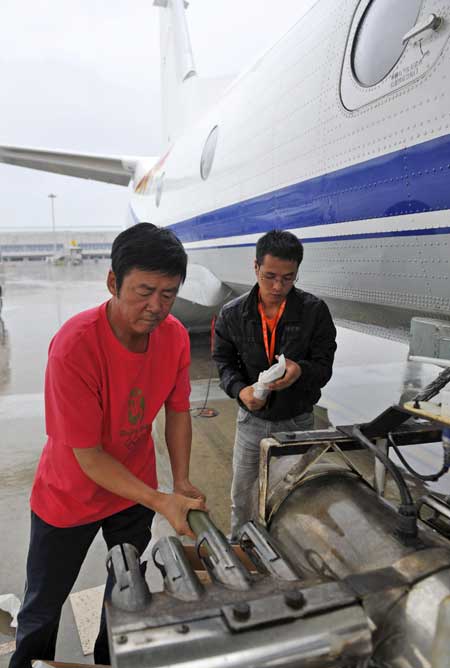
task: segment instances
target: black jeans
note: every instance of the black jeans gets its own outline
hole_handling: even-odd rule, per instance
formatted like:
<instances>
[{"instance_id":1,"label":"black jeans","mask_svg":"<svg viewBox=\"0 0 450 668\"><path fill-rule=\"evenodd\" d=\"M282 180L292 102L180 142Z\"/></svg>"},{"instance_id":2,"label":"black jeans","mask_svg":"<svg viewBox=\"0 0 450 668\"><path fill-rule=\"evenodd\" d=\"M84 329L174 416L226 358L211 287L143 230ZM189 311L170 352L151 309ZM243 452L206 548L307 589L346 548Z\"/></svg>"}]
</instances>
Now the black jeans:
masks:
<instances>
[{"instance_id":1,"label":"black jeans","mask_svg":"<svg viewBox=\"0 0 450 668\"><path fill-rule=\"evenodd\" d=\"M27 562L27 575L24 599L18 618L18 625L16 639L16 649L10 661L9 668L31 668L31 659L54 660L57 635L62 607L73 586L89 548L96 534L101 527L108 550L119 543L131 543L142 554L151 539L151 524L155 513L139 504L96 522L68 528L59 528L49 525L32 512L30 543ZM99 633L95 645L94 655L95 663L110 664L105 615L103 606ZM105 600L109 597L114 583L108 574L105 591Z\"/></svg>"}]
</instances>

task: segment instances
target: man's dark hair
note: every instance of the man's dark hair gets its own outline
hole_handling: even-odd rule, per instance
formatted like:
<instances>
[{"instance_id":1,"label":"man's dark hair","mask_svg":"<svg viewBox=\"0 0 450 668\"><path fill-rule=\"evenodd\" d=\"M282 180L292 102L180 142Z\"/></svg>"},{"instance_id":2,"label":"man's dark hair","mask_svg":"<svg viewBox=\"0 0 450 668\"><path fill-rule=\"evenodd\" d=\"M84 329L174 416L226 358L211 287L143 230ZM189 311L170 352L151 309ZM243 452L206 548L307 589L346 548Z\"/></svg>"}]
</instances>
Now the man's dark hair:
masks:
<instances>
[{"instance_id":1,"label":"man's dark hair","mask_svg":"<svg viewBox=\"0 0 450 668\"><path fill-rule=\"evenodd\" d=\"M257 241L256 248L256 260L259 265L263 264L265 255L270 255L280 259L295 261L299 267L303 258L303 246L299 239L293 234L287 231L274 229L268 232Z\"/></svg>"},{"instance_id":2,"label":"man's dark hair","mask_svg":"<svg viewBox=\"0 0 450 668\"><path fill-rule=\"evenodd\" d=\"M165 228L161 228L149 223L138 223L120 233L113 242L111 252L111 266L116 278L117 289L119 292L125 276L132 270L136 269L147 271L153 271L170 276L180 276L182 284L186 278L187 256L182 244L173 232Z\"/></svg>"}]
</instances>

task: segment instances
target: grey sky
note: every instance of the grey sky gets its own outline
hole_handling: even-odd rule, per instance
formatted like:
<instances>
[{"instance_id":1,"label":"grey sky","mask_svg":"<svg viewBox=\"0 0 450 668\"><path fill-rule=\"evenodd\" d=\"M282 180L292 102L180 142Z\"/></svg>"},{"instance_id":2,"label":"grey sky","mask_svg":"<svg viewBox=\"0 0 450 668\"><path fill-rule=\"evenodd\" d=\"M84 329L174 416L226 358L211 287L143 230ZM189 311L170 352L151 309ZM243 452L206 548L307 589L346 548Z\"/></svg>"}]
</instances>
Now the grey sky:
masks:
<instances>
[{"instance_id":1,"label":"grey sky","mask_svg":"<svg viewBox=\"0 0 450 668\"><path fill-rule=\"evenodd\" d=\"M12 0L2 0L0 7L0 144L28 146L110 154L154 155L160 151L159 40L158 11L151 0L87 0L26 0L25 4ZM193 0L187 12L196 65L200 76L215 76L237 74L290 28L313 0ZM121 227L125 220L128 193L124 188L0 165L0 230L22 228L48 229L50 225L49 192L57 193L56 206L57 226L61 228L101 227Z\"/></svg>"}]
</instances>

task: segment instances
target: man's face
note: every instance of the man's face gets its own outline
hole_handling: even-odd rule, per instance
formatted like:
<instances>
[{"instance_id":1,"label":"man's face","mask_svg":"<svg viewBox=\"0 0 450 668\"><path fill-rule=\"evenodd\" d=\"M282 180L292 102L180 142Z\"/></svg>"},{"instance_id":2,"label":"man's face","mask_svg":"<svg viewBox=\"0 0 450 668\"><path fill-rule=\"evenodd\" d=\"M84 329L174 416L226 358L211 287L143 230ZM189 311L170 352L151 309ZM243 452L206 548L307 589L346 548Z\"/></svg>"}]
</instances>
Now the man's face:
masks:
<instances>
[{"instance_id":1,"label":"man's face","mask_svg":"<svg viewBox=\"0 0 450 668\"><path fill-rule=\"evenodd\" d=\"M124 278L119 293L117 289L116 278L111 270L108 275L107 284L109 290L113 296L115 324L119 327L124 334L131 336L138 336L150 334L168 315L176 297L181 281L179 276L170 276L153 271L145 271L133 268Z\"/></svg>"},{"instance_id":2,"label":"man's face","mask_svg":"<svg viewBox=\"0 0 450 668\"><path fill-rule=\"evenodd\" d=\"M266 254L260 266L255 259L255 271L260 291L260 296L264 305L271 306L280 305L291 289L297 277L298 269L298 265L296 261L281 259L271 255Z\"/></svg>"}]
</instances>

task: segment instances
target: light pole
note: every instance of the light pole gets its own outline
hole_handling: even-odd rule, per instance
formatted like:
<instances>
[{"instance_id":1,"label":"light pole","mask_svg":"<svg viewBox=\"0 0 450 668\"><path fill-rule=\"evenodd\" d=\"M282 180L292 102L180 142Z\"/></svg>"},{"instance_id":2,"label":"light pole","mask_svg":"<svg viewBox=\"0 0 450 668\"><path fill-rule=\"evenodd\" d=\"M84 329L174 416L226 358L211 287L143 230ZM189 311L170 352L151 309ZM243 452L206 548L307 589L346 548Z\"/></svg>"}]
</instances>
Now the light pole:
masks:
<instances>
[{"instance_id":1,"label":"light pole","mask_svg":"<svg viewBox=\"0 0 450 668\"><path fill-rule=\"evenodd\" d=\"M56 237L55 215L54 206L54 201L56 197L56 195L52 193L51 193L47 196L50 198L51 204L52 225L53 237L54 251L54 255L56 255L57 248Z\"/></svg>"}]
</instances>

